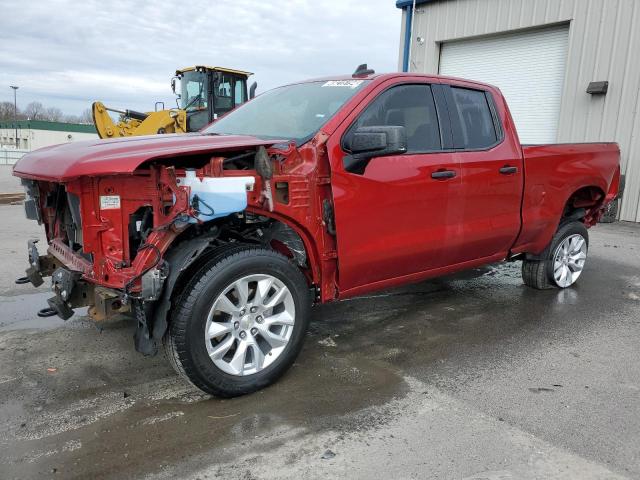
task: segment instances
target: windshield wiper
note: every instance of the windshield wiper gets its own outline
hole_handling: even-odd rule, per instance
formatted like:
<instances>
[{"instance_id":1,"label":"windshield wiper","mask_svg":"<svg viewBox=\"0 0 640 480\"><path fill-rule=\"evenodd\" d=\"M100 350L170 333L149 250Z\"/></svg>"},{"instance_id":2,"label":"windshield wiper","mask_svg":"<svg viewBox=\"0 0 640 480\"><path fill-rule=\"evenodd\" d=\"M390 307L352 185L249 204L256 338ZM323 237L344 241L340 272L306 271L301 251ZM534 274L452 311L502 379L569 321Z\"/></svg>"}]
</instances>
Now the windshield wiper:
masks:
<instances>
[{"instance_id":1,"label":"windshield wiper","mask_svg":"<svg viewBox=\"0 0 640 480\"><path fill-rule=\"evenodd\" d=\"M200 83L199 93L194 97L191 100L185 107L184 109L185 111L197 100L202 100L202 95L204 87L204 83Z\"/></svg>"},{"instance_id":2,"label":"windshield wiper","mask_svg":"<svg viewBox=\"0 0 640 480\"><path fill-rule=\"evenodd\" d=\"M185 111L189 109L189 107L193 105L193 103L197 100L201 100L202 98L202 96L200 92L199 94L191 99L191 100L184 108Z\"/></svg>"}]
</instances>

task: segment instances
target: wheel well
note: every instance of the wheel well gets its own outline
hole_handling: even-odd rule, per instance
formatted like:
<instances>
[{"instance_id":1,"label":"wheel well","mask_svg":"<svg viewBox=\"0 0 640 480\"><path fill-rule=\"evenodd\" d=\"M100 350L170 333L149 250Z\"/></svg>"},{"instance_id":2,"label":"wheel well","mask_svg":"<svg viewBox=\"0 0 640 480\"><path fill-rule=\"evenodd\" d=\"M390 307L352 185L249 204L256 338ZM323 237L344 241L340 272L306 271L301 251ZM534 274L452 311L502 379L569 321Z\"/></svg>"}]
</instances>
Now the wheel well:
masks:
<instances>
[{"instance_id":1,"label":"wheel well","mask_svg":"<svg viewBox=\"0 0 640 480\"><path fill-rule=\"evenodd\" d=\"M205 249L197 253L197 261L192 261L188 267L182 272L177 280L172 296L179 292L198 269L211 258L227 248L239 245L254 245L269 248L288 257L303 271L310 285L312 284L312 276L309 265L309 258L303 241L296 231L285 223L268 217L246 214L242 216L232 216L216 221L214 228L199 232L195 226L184 232L169 249L181 248L185 237L193 239L197 237L206 235L211 237L210 245Z\"/></svg>"},{"instance_id":2,"label":"wheel well","mask_svg":"<svg viewBox=\"0 0 640 480\"><path fill-rule=\"evenodd\" d=\"M288 257L298 266L311 287L313 283L313 276L309 263L309 258L302 237L291 227L283 222L268 217L246 214L242 216L232 216L202 225L194 225L180 235L165 254L164 258L172 267L169 276L165 282L163 295L155 305L152 324L153 339L156 343L160 342L166 331L171 310L177 300L199 269L209 262L231 250L248 245L260 246L271 249Z\"/></svg>"},{"instance_id":3,"label":"wheel well","mask_svg":"<svg viewBox=\"0 0 640 480\"><path fill-rule=\"evenodd\" d=\"M579 189L569 196L563 210L561 224L568 219L573 220L580 220L588 226L594 225L598 220L601 215L601 208L605 198L605 194L602 189L596 186L588 186Z\"/></svg>"},{"instance_id":4,"label":"wheel well","mask_svg":"<svg viewBox=\"0 0 640 480\"><path fill-rule=\"evenodd\" d=\"M270 217L246 213L241 217L228 217L227 221L219 224L220 232L218 239L220 243L237 242L260 245L278 252L290 258L303 270L308 269L309 256L302 238L291 226L284 222Z\"/></svg>"}]
</instances>

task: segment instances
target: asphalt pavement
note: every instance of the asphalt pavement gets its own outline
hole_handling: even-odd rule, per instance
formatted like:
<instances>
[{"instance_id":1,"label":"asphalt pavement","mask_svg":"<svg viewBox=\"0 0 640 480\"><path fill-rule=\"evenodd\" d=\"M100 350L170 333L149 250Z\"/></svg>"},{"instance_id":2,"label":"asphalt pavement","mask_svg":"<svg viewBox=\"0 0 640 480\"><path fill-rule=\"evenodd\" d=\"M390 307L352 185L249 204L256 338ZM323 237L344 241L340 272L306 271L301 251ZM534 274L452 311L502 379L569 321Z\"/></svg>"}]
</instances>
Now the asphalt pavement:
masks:
<instances>
[{"instance_id":1,"label":"asphalt pavement","mask_svg":"<svg viewBox=\"0 0 640 480\"><path fill-rule=\"evenodd\" d=\"M98 325L79 313L67 321L38 318L35 313L46 305L47 289L13 285L26 265L26 239L41 237L41 228L24 218L21 206L1 205L0 222L0 478L155 478L296 479L302 478L519 480L538 479L640 479L640 225L625 222L592 228L588 263L578 285L566 290L535 291L521 285L519 262L478 269L467 273L315 308L304 349L291 371L275 385L255 394L231 400L214 399L181 382L162 356L144 357L133 350L133 323L122 319Z\"/></svg>"},{"instance_id":2,"label":"asphalt pavement","mask_svg":"<svg viewBox=\"0 0 640 480\"><path fill-rule=\"evenodd\" d=\"M20 183L20 179L12 175L13 165L0 165L0 194L7 193L21 193L25 190Z\"/></svg>"}]
</instances>

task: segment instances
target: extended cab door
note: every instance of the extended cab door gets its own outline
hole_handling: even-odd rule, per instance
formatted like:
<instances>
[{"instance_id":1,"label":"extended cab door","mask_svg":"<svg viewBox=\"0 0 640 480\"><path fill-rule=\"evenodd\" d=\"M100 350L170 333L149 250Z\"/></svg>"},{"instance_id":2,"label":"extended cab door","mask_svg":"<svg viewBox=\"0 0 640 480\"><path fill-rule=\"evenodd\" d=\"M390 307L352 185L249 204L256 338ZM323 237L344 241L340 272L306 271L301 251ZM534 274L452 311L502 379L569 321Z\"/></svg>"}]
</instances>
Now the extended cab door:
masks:
<instances>
[{"instance_id":1,"label":"extended cab door","mask_svg":"<svg viewBox=\"0 0 640 480\"><path fill-rule=\"evenodd\" d=\"M336 131L329 142L337 239L339 280L341 294L368 284L376 284L445 266L450 262L449 241L458 231L459 211L458 199L461 192L460 164L454 153L443 151L451 147L451 138L444 101L440 91L421 80L410 83L387 82L377 87L347 118ZM406 132L408 149L406 153L371 158L363 170L350 169L350 156L345 147L345 139L359 128L374 126L403 126Z\"/></svg>"},{"instance_id":2,"label":"extended cab door","mask_svg":"<svg viewBox=\"0 0 640 480\"><path fill-rule=\"evenodd\" d=\"M523 189L523 161L520 145L503 98L498 91L479 89L475 83L453 82L449 85L443 85L449 112L454 146L461 169L460 208L458 219L461 226L460 235L456 236L451 245L451 261L456 264L479 259L506 255L513 244L520 230L521 220L520 214Z\"/></svg>"}]
</instances>

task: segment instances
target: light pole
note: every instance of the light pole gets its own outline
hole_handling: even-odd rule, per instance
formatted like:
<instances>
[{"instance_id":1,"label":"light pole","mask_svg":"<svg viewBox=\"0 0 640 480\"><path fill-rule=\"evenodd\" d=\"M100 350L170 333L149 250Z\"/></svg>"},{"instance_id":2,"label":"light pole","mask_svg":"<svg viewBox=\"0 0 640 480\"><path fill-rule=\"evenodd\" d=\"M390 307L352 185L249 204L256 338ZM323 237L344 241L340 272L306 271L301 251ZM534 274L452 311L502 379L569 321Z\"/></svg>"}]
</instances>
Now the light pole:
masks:
<instances>
[{"instance_id":1,"label":"light pole","mask_svg":"<svg viewBox=\"0 0 640 480\"><path fill-rule=\"evenodd\" d=\"M9 87L12 88L14 92L14 119L15 135L16 147L18 150L19 146L18 132L17 119L17 92L18 86L13 86L13 85Z\"/></svg>"}]
</instances>

